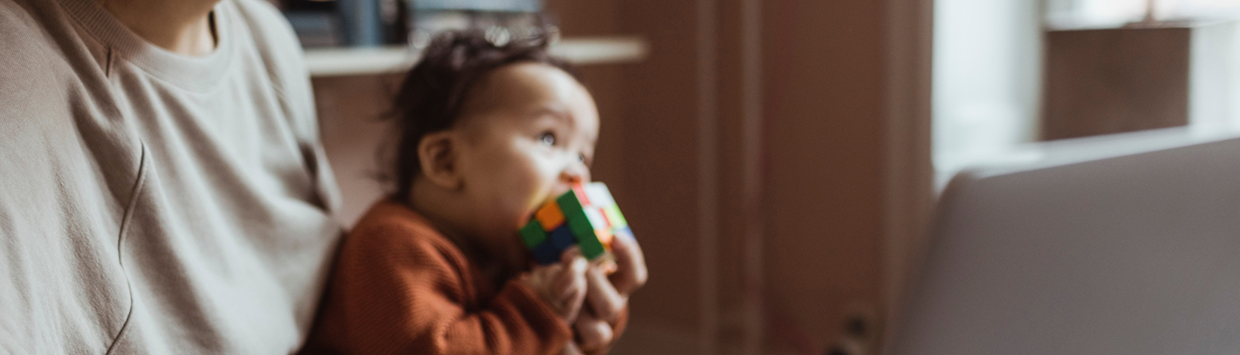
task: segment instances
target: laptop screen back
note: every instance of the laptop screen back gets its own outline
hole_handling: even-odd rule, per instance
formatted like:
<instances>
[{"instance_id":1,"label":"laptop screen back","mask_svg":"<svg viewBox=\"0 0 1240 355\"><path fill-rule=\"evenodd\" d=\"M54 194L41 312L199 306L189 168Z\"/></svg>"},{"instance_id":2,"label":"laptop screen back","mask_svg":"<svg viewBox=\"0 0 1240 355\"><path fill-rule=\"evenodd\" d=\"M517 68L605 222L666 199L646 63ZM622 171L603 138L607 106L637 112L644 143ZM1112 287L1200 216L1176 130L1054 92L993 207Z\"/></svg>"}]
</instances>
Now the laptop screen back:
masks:
<instances>
[{"instance_id":1,"label":"laptop screen back","mask_svg":"<svg viewBox=\"0 0 1240 355\"><path fill-rule=\"evenodd\" d=\"M914 282L886 350L891 354L1240 354L1240 139L1223 136L1200 137L1185 130L1168 130L1043 145L1027 151L1035 158L1024 164L980 169L958 175L941 198L925 262Z\"/></svg>"}]
</instances>

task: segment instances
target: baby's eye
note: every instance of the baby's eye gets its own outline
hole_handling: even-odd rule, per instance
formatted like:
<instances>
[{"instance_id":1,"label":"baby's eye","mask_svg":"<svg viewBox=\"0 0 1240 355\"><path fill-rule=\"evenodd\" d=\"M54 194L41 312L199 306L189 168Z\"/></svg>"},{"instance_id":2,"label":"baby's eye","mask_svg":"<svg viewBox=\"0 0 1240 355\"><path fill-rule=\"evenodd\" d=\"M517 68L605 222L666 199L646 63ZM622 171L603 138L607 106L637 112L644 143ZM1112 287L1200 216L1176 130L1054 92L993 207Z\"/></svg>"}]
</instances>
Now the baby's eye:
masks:
<instances>
[{"instance_id":1,"label":"baby's eye","mask_svg":"<svg viewBox=\"0 0 1240 355\"><path fill-rule=\"evenodd\" d=\"M538 138L543 143L549 146L554 146L556 143L556 138L553 132L545 132L540 134Z\"/></svg>"}]
</instances>

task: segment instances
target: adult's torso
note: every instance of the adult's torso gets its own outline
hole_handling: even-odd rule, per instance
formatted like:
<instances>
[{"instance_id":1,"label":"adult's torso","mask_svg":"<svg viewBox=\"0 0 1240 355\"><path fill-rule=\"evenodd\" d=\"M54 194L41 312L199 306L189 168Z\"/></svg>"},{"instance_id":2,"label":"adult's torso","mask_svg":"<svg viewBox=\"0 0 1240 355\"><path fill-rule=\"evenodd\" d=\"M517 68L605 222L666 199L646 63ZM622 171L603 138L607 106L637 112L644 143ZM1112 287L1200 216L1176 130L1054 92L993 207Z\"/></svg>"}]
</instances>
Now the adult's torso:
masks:
<instances>
[{"instance_id":1,"label":"adult's torso","mask_svg":"<svg viewBox=\"0 0 1240 355\"><path fill-rule=\"evenodd\" d=\"M184 57L152 46L124 28L93 0L0 0L0 95L0 279L0 353L286 353L298 347L308 330L340 227L329 214L339 197L320 145L310 89L295 38L274 9L256 0L222 0L213 13L219 41L214 52L206 57Z\"/></svg>"}]
</instances>

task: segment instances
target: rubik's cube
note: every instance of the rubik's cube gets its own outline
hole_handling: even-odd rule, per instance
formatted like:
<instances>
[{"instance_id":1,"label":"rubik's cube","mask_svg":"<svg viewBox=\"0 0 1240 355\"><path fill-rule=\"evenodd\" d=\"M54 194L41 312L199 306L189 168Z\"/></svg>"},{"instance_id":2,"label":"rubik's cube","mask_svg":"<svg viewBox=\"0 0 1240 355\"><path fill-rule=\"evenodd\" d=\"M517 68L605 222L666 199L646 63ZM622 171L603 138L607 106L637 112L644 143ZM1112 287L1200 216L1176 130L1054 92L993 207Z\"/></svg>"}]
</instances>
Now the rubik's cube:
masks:
<instances>
[{"instance_id":1,"label":"rubik's cube","mask_svg":"<svg viewBox=\"0 0 1240 355\"><path fill-rule=\"evenodd\" d=\"M608 253L612 240L617 232L630 233L627 222L615 202L606 185L600 182L585 184L577 184L569 191L540 207L531 219L519 232L525 244L532 252L536 261L540 264L546 265L558 262L562 253L574 244L579 245L582 254L590 260L594 260Z\"/></svg>"}]
</instances>

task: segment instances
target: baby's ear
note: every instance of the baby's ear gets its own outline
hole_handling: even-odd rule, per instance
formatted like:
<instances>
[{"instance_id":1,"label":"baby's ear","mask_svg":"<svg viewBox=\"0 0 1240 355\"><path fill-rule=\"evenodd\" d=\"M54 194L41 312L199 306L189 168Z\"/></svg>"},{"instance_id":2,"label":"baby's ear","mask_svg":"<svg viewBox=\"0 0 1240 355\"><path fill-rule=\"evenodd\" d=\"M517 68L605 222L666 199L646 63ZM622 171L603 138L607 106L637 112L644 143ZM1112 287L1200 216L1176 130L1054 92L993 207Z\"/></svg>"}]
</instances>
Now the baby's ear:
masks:
<instances>
[{"instance_id":1,"label":"baby's ear","mask_svg":"<svg viewBox=\"0 0 1240 355\"><path fill-rule=\"evenodd\" d=\"M463 180L461 176L458 163L460 143L458 136L451 131L442 131L425 135L421 140L417 149L422 172L430 182L442 188L450 190L458 190L462 185Z\"/></svg>"}]
</instances>

